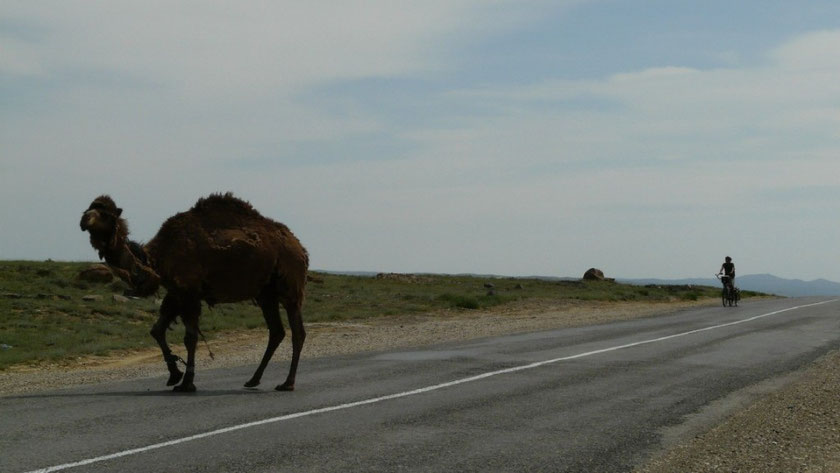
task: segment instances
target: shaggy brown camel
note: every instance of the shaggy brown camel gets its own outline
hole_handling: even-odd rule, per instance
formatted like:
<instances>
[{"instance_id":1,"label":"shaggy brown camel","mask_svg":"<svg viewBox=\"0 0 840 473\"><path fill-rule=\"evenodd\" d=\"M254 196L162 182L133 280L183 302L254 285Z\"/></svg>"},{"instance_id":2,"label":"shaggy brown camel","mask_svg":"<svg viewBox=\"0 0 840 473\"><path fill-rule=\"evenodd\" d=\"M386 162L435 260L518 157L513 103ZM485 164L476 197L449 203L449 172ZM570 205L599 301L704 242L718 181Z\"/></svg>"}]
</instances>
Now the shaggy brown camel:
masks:
<instances>
[{"instance_id":1,"label":"shaggy brown camel","mask_svg":"<svg viewBox=\"0 0 840 473\"><path fill-rule=\"evenodd\" d=\"M289 374L285 382L275 388L281 391L294 390L296 372L305 338L301 311L308 267L308 254L294 234L284 225L262 216L249 204L228 193L223 195L215 194L199 200L192 209L175 215L164 222L156 236L144 246L129 240L127 223L121 217L122 211L108 195L97 197L81 217L81 230L90 232L90 242L117 276L130 285L132 295L147 296L156 292L160 284L166 289L159 317L150 332L160 346L170 374L167 385L180 392L193 392L196 345L200 334L199 321L202 299L209 305L247 300L254 300L261 309L269 330L268 344L261 362L246 387L257 386L270 359L285 335L279 308L281 303L287 312L292 335L293 352ZM173 354L167 344L166 331L179 315L185 326L184 342L187 352L186 375L179 370L177 364L179 357Z\"/></svg>"}]
</instances>

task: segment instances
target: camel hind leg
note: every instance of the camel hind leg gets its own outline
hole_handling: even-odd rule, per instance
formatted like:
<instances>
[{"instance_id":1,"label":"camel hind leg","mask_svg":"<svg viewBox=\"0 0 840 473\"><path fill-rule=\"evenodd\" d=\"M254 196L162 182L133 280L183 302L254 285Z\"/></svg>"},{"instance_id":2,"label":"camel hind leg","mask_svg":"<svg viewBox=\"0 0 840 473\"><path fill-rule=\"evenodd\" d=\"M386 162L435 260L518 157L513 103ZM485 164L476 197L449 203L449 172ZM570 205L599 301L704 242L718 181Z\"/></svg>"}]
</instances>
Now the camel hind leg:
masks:
<instances>
[{"instance_id":1,"label":"camel hind leg","mask_svg":"<svg viewBox=\"0 0 840 473\"><path fill-rule=\"evenodd\" d=\"M304 328L301 308L302 302L302 298L295 298L294 300L288 301L284 301L284 306L288 315L289 323L292 334L292 339L293 351L290 370L286 380L283 384L277 386L275 389L279 391L290 391L294 390L295 380L296 373L303 345L306 337L306 333Z\"/></svg>"},{"instance_id":2,"label":"camel hind leg","mask_svg":"<svg viewBox=\"0 0 840 473\"><path fill-rule=\"evenodd\" d=\"M259 385L264 372L269 362L277 348L285 337L285 332L280 315L279 306L280 302L276 294L265 291L257 301L261 309L269 331L269 336L267 346L261 361L257 369L252 377L244 386L250 388L255 387Z\"/></svg>"},{"instance_id":3,"label":"camel hind leg","mask_svg":"<svg viewBox=\"0 0 840 473\"><path fill-rule=\"evenodd\" d=\"M201 311L201 301L197 298L189 298L183 301L182 310L182 318L185 328L184 343L187 351L186 372L181 383L172 389L176 392L195 392L196 388L193 382L195 374L195 360L196 350L199 334L199 322Z\"/></svg>"}]
</instances>

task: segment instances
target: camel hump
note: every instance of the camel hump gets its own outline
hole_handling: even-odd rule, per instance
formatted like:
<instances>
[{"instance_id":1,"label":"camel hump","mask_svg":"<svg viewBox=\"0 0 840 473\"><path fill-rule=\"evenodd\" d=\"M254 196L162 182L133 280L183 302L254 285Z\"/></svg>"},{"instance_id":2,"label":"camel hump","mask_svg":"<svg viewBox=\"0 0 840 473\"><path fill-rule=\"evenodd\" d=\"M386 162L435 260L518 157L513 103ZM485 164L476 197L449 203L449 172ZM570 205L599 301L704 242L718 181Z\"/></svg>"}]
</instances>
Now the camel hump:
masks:
<instances>
[{"instance_id":1,"label":"camel hump","mask_svg":"<svg viewBox=\"0 0 840 473\"><path fill-rule=\"evenodd\" d=\"M226 213L230 212L242 215L250 215L256 217L261 217L261 214L248 202L234 196L231 192L221 194L211 194L210 196L199 199L191 211L198 213L206 213L211 214Z\"/></svg>"}]
</instances>

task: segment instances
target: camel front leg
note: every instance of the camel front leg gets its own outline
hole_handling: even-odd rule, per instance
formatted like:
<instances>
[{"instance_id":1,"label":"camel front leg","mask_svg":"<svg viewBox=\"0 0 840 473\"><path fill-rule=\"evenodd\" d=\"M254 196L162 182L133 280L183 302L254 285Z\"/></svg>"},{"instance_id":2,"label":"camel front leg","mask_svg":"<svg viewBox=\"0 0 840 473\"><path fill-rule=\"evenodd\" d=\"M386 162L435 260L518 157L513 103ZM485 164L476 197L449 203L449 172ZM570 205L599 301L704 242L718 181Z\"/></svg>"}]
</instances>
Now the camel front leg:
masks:
<instances>
[{"instance_id":1,"label":"camel front leg","mask_svg":"<svg viewBox=\"0 0 840 473\"><path fill-rule=\"evenodd\" d=\"M161 306L159 318L150 331L151 336L156 340L162 351L170 376L167 382L167 386L172 386L177 384L183 378L183 373L178 369L177 364L180 358L172 353L166 341L166 332L171 324L178 315L177 305L172 297L166 296Z\"/></svg>"}]
</instances>

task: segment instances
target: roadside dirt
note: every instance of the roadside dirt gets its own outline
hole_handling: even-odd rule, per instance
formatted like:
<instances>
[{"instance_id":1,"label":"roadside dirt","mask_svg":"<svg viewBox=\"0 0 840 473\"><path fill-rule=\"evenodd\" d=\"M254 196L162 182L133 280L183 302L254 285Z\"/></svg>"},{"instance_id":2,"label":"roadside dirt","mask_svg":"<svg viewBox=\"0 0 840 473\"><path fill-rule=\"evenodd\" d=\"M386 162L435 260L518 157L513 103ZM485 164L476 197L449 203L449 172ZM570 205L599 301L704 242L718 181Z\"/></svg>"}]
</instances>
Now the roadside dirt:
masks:
<instances>
[{"instance_id":1,"label":"roadside dirt","mask_svg":"<svg viewBox=\"0 0 840 473\"><path fill-rule=\"evenodd\" d=\"M538 303L523 304L483 311L442 311L430 314L383 317L356 321L329 323L306 323L307 336L303 357L311 358L422 345L546 329L588 325L650 316L687 308L716 303L716 301L656 303L618 303L570 301L561 305ZM119 353L105 357L84 357L57 363L14 367L0 372L0 394L30 392L114 380L158 376L165 377L167 373L159 349ZM204 343L200 341L197 353L197 370L253 364L257 365L265 349L267 330L255 330L245 332L229 333L210 341L209 347L216 357L212 360ZM288 340L283 342L274 357L273 362L291 358L291 345ZM182 344L170 335L170 344L175 354L185 356Z\"/></svg>"},{"instance_id":2,"label":"roadside dirt","mask_svg":"<svg viewBox=\"0 0 840 473\"><path fill-rule=\"evenodd\" d=\"M786 378L787 384L749 405L715 427L677 445L637 469L635 473L698 472L840 472L840 354L832 352L807 369ZM571 302L561 305L532 304L489 311L446 312L424 315L386 317L355 322L307 324L307 339L303 357L309 358L416 346L497 335L593 324L652 316L678 310L719 303L714 300L701 302L635 303ZM118 380L147 377L167 377L159 350L147 350L106 357L91 357L33 367L17 367L0 372L0 396ZM266 331L256 330L222 335L209 343L216 359L211 360L205 346L201 343L197 357L198 370L257 364L265 347ZM289 358L292 352L286 340L275 355L275 361ZM172 343L174 350L178 353L179 343Z\"/></svg>"}]
</instances>

